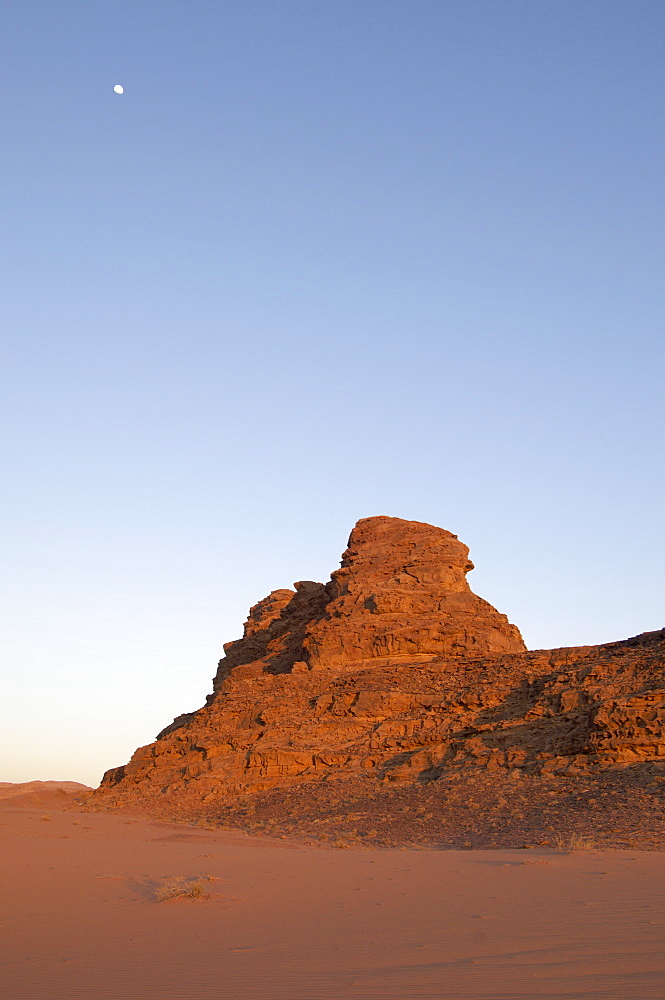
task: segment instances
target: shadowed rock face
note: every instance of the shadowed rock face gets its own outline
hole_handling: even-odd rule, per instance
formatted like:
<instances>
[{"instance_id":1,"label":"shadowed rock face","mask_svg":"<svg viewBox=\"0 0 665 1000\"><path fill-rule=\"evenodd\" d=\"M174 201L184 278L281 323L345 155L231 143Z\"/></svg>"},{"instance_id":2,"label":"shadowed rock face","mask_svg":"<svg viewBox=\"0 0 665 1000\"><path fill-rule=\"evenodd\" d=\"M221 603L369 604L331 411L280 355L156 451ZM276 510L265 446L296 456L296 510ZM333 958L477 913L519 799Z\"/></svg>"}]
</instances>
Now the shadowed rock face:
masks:
<instances>
[{"instance_id":1,"label":"shadowed rock face","mask_svg":"<svg viewBox=\"0 0 665 1000\"><path fill-rule=\"evenodd\" d=\"M341 564L327 584L300 581L293 590L275 590L251 609L242 638L227 644L207 704L199 711L180 716L150 746L139 748L127 765L109 771L92 799L101 806L156 807L162 815L199 816L234 799L332 777L367 783L425 784L454 774L525 775L536 780L599 772L603 769L665 762L665 631L602 646L527 652L517 627L469 589L465 576L472 567L467 548L450 532L422 523L386 517L362 519L353 530Z\"/></svg>"}]
</instances>

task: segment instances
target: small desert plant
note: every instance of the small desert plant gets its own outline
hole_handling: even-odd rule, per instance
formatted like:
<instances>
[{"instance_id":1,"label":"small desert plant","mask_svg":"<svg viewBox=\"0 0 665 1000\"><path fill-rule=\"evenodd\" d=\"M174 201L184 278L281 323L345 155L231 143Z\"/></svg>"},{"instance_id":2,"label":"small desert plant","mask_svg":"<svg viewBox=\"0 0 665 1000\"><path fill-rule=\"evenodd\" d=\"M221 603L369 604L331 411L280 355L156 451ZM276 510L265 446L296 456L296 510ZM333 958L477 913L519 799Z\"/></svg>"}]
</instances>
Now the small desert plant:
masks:
<instances>
[{"instance_id":1,"label":"small desert plant","mask_svg":"<svg viewBox=\"0 0 665 1000\"><path fill-rule=\"evenodd\" d=\"M201 901L209 898L209 894L205 889L203 882L200 880L190 880L174 879L169 882L159 887L154 895L157 902L169 901L178 898L186 898Z\"/></svg>"},{"instance_id":2,"label":"small desert plant","mask_svg":"<svg viewBox=\"0 0 665 1000\"><path fill-rule=\"evenodd\" d=\"M555 847L559 850L578 851L591 850L594 846L594 842L592 838L586 835L575 832L567 835L560 834L555 837Z\"/></svg>"}]
</instances>

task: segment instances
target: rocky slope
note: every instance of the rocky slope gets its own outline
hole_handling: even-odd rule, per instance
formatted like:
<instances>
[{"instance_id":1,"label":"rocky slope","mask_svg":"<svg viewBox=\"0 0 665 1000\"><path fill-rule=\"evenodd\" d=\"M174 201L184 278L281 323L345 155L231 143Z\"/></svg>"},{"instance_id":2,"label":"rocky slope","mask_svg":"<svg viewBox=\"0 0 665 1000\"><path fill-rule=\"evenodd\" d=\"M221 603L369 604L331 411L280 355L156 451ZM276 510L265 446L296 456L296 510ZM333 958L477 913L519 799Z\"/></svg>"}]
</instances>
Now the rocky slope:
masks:
<instances>
[{"instance_id":1,"label":"rocky slope","mask_svg":"<svg viewBox=\"0 0 665 1000\"><path fill-rule=\"evenodd\" d=\"M665 769L665 630L602 646L527 652L516 626L470 590L465 575L472 568L466 547L451 533L422 523L378 516L357 523L340 566L327 585L305 582L273 593L251 609L242 640L227 644L207 703L200 711L179 717L151 745L138 749L128 764L108 772L93 799L94 807L140 808L156 814L321 836L378 837L384 843L412 842L495 844L554 836L550 827L588 826L606 842L632 842L636 835L658 843L664 832L660 778ZM581 802L552 818L553 794L561 806L569 793Z\"/></svg>"}]
</instances>

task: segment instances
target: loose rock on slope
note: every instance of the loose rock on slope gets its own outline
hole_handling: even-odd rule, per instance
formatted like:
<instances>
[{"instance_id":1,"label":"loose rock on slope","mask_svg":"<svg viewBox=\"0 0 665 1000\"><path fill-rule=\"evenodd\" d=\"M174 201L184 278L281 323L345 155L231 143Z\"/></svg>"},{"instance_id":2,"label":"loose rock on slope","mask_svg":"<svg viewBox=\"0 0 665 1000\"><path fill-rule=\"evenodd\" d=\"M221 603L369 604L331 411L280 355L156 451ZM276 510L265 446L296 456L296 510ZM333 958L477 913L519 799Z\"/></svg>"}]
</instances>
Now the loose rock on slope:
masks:
<instances>
[{"instance_id":1,"label":"loose rock on slope","mask_svg":"<svg viewBox=\"0 0 665 1000\"><path fill-rule=\"evenodd\" d=\"M547 838L553 785L586 782L586 795L629 796L614 771L632 767L629 787L662 789L656 780L665 760L664 631L602 646L527 652L517 627L468 588L468 549L450 532L425 524L385 516L358 521L338 569L327 585L302 581L292 590L276 590L251 609L242 639L227 644L206 707L175 719L150 746L139 748L128 765L108 771L92 800L99 807L141 808L163 815L205 819L262 829L314 832L314 827L379 836L363 827L384 823L383 842L498 843L536 835ZM511 811L534 814L523 834L503 813L524 796L525 780L530 787L522 806ZM429 821L423 829L408 816L429 801ZM662 836L656 813L649 820L650 836ZM626 822L615 817L614 839L621 839ZM371 818L346 822L352 801L351 814ZM395 820L395 811L405 812L403 828Z\"/></svg>"}]
</instances>

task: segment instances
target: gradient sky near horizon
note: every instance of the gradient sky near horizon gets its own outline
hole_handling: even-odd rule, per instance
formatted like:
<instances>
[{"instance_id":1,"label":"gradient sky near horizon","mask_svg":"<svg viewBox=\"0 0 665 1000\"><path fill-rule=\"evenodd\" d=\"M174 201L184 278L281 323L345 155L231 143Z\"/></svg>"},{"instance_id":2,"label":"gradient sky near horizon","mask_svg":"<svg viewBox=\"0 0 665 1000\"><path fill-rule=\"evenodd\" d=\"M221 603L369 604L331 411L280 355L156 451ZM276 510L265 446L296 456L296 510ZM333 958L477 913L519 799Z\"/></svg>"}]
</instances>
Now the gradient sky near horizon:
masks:
<instances>
[{"instance_id":1,"label":"gradient sky near horizon","mask_svg":"<svg viewBox=\"0 0 665 1000\"><path fill-rule=\"evenodd\" d=\"M3 627L0 780L73 779L96 785L105 769L123 763L176 715L202 705L224 642L240 636L247 609L270 591L301 579L327 580L358 517L385 514L434 523L457 533L472 549L471 586L519 625L530 648L607 642L665 626L664 369L665 5L659 0L99 0L7 0L2 9L2 211Z\"/></svg>"}]
</instances>

